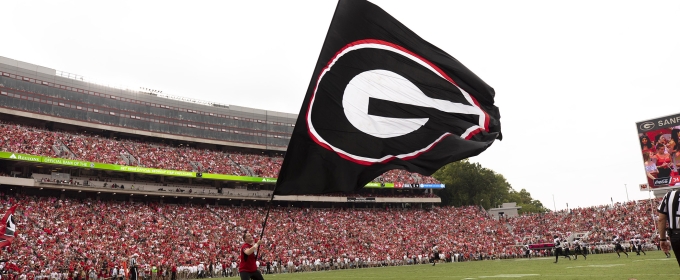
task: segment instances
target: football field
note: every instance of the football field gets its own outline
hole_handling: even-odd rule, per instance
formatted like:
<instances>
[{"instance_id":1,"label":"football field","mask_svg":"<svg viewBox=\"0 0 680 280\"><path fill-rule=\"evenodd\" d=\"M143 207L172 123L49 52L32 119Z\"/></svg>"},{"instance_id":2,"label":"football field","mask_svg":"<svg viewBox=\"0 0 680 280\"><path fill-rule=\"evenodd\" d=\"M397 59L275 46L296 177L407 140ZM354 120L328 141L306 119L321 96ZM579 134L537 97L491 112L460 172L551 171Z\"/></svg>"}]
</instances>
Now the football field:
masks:
<instances>
[{"instance_id":1,"label":"football field","mask_svg":"<svg viewBox=\"0 0 680 280\"><path fill-rule=\"evenodd\" d=\"M666 258L661 251L654 251L640 256L630 253L628 259L623 253L619 259L615 253L591 255L585 261L581 256L576 260L570 260L561 257L556 265L553 258L518 259L438 264L436 266L424 265L362 269L284 274L264 275L265 280L304 279L319 279L324 280L347 279L382 279L386 280L437 279L503 279L507 278L520 279L654 279L680 279L680 269L674 257Z\"/></svg>"}]
</instances>

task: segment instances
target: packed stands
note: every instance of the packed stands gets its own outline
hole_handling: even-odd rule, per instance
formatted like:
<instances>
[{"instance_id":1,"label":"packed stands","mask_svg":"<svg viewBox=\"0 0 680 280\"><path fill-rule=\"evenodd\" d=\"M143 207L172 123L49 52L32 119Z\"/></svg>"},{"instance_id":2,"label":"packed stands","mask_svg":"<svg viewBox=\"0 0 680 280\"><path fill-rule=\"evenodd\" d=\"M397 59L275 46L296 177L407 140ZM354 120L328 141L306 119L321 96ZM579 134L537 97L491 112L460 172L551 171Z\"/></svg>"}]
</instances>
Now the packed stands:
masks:
<instances>
[{"instance_id":1,"label":"packed stands","mask_svg":"<svg viewBox=\"0 0 680 280\"><path fill-rule=\"evenodd\" d=\"M274 271L286 272L426 263L433 243L438 244L444 259L458 261L521 257L521 243L550 243L555 233L565 238L581 232L592 252L611 252L611 239L616 235L628 239L639 232L648 246L654 243L654 200L583 208L494 220L478 207L436 207L432 209L396 208L328 209L284 207L276 206L271 209L266 235L267 244L261 251L263 264L275 262ZM259 234L266 209L250 206L213 206L184 204L180 205L48 197L1 195L0 204L6 208L16 203L22 205L18 211L19 234L9 251L24 272L34 276L95 271L98 276L106 278L116 264L123 266L132 253L139 253L142 265L156 265L168 271L174 264L185 277L196 277L196 267L200 262L211 263L218 272L223 264L228 268L238 257L238 248L243 230ZM283 157L233 151L227 152L154 142L104 137L100 135L49 130L0 121L0 150L11 152L133 166L247 176L277 177ZM181 192L218 195L216 187L123 180L115 178L74 177L66 181L56 181L47 174L34 174L33 179L46 184L65 184L98 188L118 188L166 193ZM434 178L393 169L377 178L376 182L439 183ZM387 193L364 190L352 195L328 194L324 196L371 197L434 197L429 193ZM271 191L227 188L222 195L245 197L269 197ZM550 251L535 251L535 255L549 256Z\"/></svg>"},{"instance_id":2,"label":"packed stands","mask_svg":"<svg viewBox=\"0 0 680 280\"><path fill-rule=\"evenodd\" d=\"M337 208L333 209L283 207L275 206L271 208L265 237L268 243L260 250L263 269L266 263L276 262L278 272L290 272L329 269L418 264L426 263L433 243L439 245L442 258L449 261L464 261L521 257L520 245L526 235L535 236L534 243L549 242L553 234L564 235L571 231L588 231L591 235L585 238L594 253L596 246L610 247L612 235L630 237L637 232L641 233L648 244L652 244L654 231L649 200L594 207L537 215L526 215L509 219L494 220L483 210L475 206L459 207L436 207L432 209L416 209L388 208L366 209ZM200 262L228 267L238 259L238 250L244 230L259 235L266 208L247 206L174 205L154 203L84 200L64 198L0 194L0 203L5 209L15 204L21 205L17 213L19 233L8 252L26 274L46 275L54 271L88 270L93 268L105 277L115 265L124 263L134 252L140 255L139 263L168 268L175 264L190 274ZM539 251L535 255L549 255L548 251ZM586 215L594 219L585 219Z\"/></svg>"},{"instance_id":3,"label":"packed stands","mask_svg":"<svg viewBox=\"0 0 680 280\"><path fill-rule=\"evenodd\" d=\"M4 122L0 122L0 150L10 152L53 157L59 157L85 161L173 170L190 171L209 173L272 178L277 177L283 160L282 156L268 156L260 154L237 152L226 152L182 146L173 146L162 143L147 143L136 140L108 138L93 134L53 131L22 125ZM440 183L434 178L400 170L391 170L379 177L384 182L419 183Z\"/></svg>"},{"instance_id":4,"label":"packed stands","mask_svg":"<svg viewBox=\"0 0 680 280\"><path fill-rule=\"evenodd\" d=\"M478 206L419 208L404 205L395 209L393 205L356 209L349 202L334 208L287 207L276 205L271 207L265 236L267 243L260 251L262 265L272 262L275 271L286 273L312 270L422 264L427 263L433 244L438 244L443 259L450 261L467 261L522 257L521 245L529 243L551 243L555 234L566 238L580 232L593 252L612 250L611 240L614 235L628 237L641 233L647 245L654 242L654 200L582 208L495 220ZM28 279L86 279L108 278L115 266L125 267L132 253L140 254L139 263L144 270L152 264L166 272L176 265L180 279L197 278L199 264L214 266L216 276L223 267L232 267L238 258L238 250L243 232L248 231L259 237L267 208L258 206L214 206L198 203L173 204L74 198L64 193L59 197L43 195L35 196L15 192L10 194L0 193L0 212L17 203L18 236L2 257L18 265ZM123 139L84 131L62 131L0 121L0 150L10 152L104 163L196 172L276 178L283 161L282 156L262 153L200 148L154 140ZM130 122L129 129L152 120L162 124L204 126L199 131L181 134L192 138L208 134L214 129L236 129L251 134L264 132L276 134L276 139L287 139L293 124L277 123L265 124L255 120L243 124L235 117L195 111L79 89L24 77L20 80L7 72L8 96L15 100L39 99L38 105L59 104L53 116L66 116L67 106L77 106L76 110L109 108L82 120L113 125L105 116L118 114ZM72 177L67 180L54 179L51 175L33 173L32 177L42 184L86 186L96 189L115 188L145 192L217 194L218 188L199 184L163 183L102 177ZM439 183L435 178L392 169L376 178L375 182ZM363 190L355 194L328 194L324 196L370 197L434 197L431 193L403 192L389 193ZM241 188L224 188L222 195L242 197L270 197L270 191ZM144 106L155 106L143 113L143 123L137 113ZM536 255L547 256L550 251L536 251ZM270 125L278 126L279 131L266 129ZM287 140L272 143L280 148ZM184 120L178 115L186 111ZM256 143L256 139L243 142ZM1 171L0 176L9 176Z\"/></svg>"},{"instance_id":5,"label":"packed stands","mask_svg":"<svg viewBox=\"0 0 680 280\"><path fill-rule=\"evenodd\" d=\"M592 242L604 242L612 240L613 236L626 236L630 237L638 233L645 239L650 239L654 233L656 211L654 207L658 206L659 200L643 200L624 203L618 203L614 206L601 206L570 209L569 213L561 212L554 212L528 215L512 218L506 220L513 229L513 234L518 242L523 242L525 237L532 243L552 243L554 233L564 237L577 232L589 232L586 238Z\"/></svg>"}]
</instances>

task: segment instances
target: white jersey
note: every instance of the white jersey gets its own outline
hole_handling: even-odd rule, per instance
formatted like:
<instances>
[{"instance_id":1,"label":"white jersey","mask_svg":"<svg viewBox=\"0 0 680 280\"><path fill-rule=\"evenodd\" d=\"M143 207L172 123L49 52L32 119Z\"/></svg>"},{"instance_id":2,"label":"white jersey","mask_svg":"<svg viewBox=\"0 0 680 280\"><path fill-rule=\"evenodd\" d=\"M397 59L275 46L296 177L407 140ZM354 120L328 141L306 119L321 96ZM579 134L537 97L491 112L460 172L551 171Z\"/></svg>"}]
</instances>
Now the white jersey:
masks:
<instances>
[{"instance_id":1,"label":"white jersey","mask_svg":"<svg viewBox=\"0 0 680 280\"><path fill-rule=\"evenodd\" d=\"M617 237L613 239L613 241L615 245L620 245L622 240L620 237Z\"/></svg>"},{"instance_id":2,"label":"white jersey","mask_svg":"<svg viewBox=\"0 0 680 280\"><path fill-rule=\"evenodd\" d=\"M561 239L559 238L555 238L553 242L555 247L557 248L558 247L561 245Z\"/></svg>"}]
</instances>

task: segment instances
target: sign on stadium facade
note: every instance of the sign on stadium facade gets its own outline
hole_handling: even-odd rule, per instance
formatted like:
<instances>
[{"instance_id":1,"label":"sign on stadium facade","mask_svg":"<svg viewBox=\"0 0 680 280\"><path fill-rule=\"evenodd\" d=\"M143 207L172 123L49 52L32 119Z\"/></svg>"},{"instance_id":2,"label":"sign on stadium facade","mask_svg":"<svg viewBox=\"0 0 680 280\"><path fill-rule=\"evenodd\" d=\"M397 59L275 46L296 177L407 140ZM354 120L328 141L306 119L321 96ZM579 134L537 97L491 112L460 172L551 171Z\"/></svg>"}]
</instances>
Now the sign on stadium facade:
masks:
<instances>
[{"instance_id":1,"label":"sign on stadium facade","mask_svg":"<svg viewBox=\"0 0 680 280\"><path fill-rule=\"evenodd\" d=\"M0 159L6 159L18 161L24 161L57 165L115 171L144 174L170 176L193 178L199 178L217 180L234 181L260 183L276 183L278 178L270 178L230 175L224 174L199 173L190 171L170 170L131 166L120 165L58 158L54 158L42 156L8 152L0 150ZM364 188L400 188L441 189L445 188L445 184L409 184L385 182L380 183L376 182L370 182Z\"/></svg>"},{"instance_id":2,"label":"sign on stadium facade","mask_svg":"<svg viewBox=\"0 0 680 280\"><path fill-rule=\"evenodd\" d=\"M371 197L367 198L363 197L347 197L347 202L374 202L376 201L375 198Z\"/></svg>"}]
</instances>

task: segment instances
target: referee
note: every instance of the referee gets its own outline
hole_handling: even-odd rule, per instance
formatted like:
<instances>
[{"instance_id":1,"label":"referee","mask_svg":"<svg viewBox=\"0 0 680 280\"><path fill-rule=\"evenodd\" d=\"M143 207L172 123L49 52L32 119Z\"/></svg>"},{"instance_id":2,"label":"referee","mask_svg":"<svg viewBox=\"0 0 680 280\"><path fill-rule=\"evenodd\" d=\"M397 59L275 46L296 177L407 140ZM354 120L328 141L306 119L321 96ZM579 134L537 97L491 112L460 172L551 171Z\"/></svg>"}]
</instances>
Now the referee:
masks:
<instances>
[{"instance_id":1,"label":"referee","mask_svg":"<svg viewBox=\"0 0 680 280\"><path fill-rule=\"evenodd\" d=\"M135 253L131 256L130 260L130 264L129 275L130 273L129 279L132 280L137 280L138 278L138 273L137 258L140 256L136 253Z\"/></svg>"},{"instance_id":2,"label":"referee","mask_svg":"<svg viewBox=\"0 0 680 280\"><path fill-rule=\"evenodd\" d=\"M660 247L666 252L671 245L674 252L678 263L680 266L680 226L678 223L678 214L680 199L680 192L677 190L673 190L666 193L657 210L659 212L658 223L658 232L660 239ZM667 242L670 236L670 244ZM668 224L668 231L667 228L667 222Z\"/></svg>"}]
</instances>

